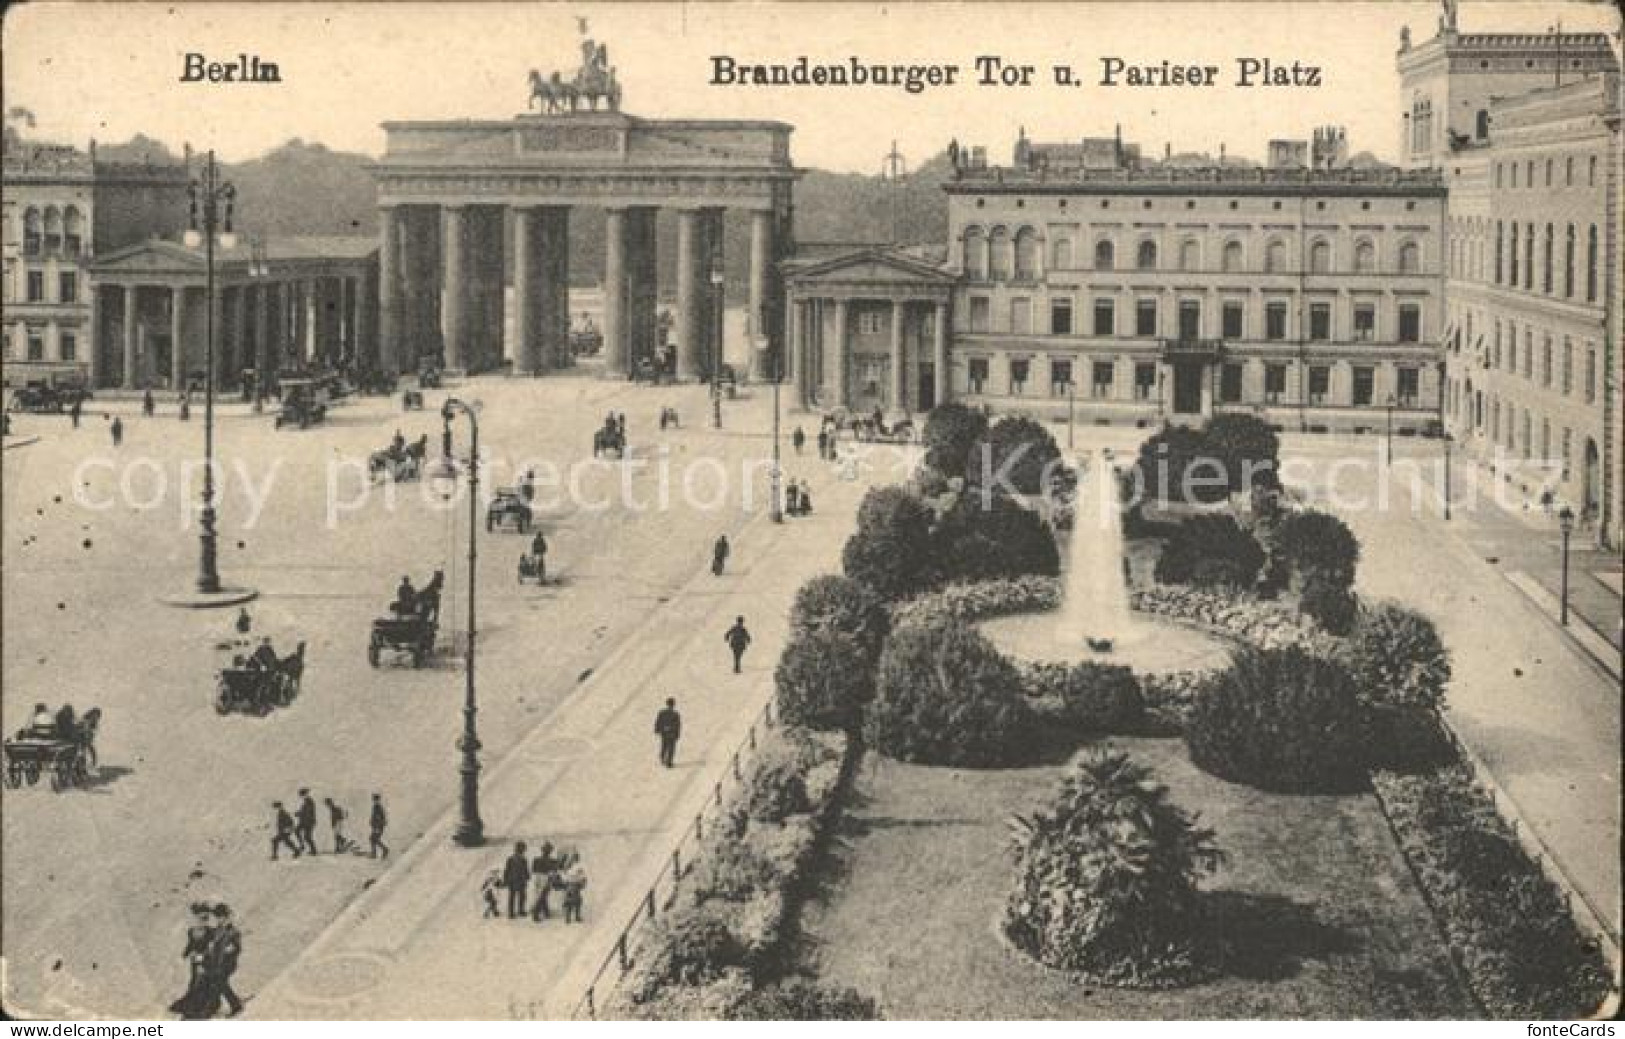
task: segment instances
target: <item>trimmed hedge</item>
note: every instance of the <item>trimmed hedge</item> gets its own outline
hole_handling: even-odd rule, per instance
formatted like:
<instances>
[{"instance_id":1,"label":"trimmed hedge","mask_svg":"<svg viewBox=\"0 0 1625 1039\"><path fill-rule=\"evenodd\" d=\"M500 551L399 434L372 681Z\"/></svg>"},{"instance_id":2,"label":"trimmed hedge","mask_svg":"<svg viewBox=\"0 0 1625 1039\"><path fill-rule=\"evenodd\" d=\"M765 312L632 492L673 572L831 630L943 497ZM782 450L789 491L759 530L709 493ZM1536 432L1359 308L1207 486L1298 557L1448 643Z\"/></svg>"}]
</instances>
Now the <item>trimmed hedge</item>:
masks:
<instances>
[{"instance_id":1,"label":"trimmed hedge","mask_svg":"<svg viewBox=\"0 0 1625 1039\"><path fill-rule=\"evenodd\" d=\"M847 577L865 584L884 601L896 601L917 593L928 587L932 565L930 533L934 513L923 501L899 487L879 487L868 491L859 507L855 529L843 548L843 571Z\"/></svg>"},{"instance_id":2,"label":"trimmed hedge","mask_svg":"<svg viewBox=\"0 0 1625 1039\"><path fill-rule=\"evenodd\" d=\"M932 534L933 583L956 581L972 582L1029 575L1055 576L1059 573L1060 557L1053 533L1036 512L1000 495L987 498L978 493L965 494L942 516Z\"/></svg>"},{"instance_id":3,"label":"trimmed hedge","mask_svg":"<svg viewBox=\"0 0 1625 1039\"><path fill-rule=\"evenodd\" d=\"M1343 651L1343 659L1353 677L1367 715L1368 739L1375 766L1398 769L1425 767L1446 759L1450 751L1439 716L1446 706L1446 689L1451 677L1450 655L1429 617L1395 604L1382 604L1362 611Z\"/></svg>"},{"instance_id":4,"label":"trimmed hedge","mask_svg":"<svg viewBox=\"0 0 1625 1039\"><path fill-rule=\"evenodd\" d=\"M1297 646L1325 655L1334 651L1336 643L1309 620L1290 608L1273 602L1259 601L1247 595L1226 594L1204 589L1176 586L1146 588L1131 593L1131 607L1136 610L1176 619L1212 629L1246 643L1267 649Z\"/></svg>"},{"instance_id":5,"label":"trimmed hedge","mask_svg":"<svg viewBox=\"0 0 1625 1039\"><path fill-rule=\"evenodd\" d=\"M821 730L857 731L861 725L863 707L873 698L875 661L857 640L837 630L823 629L794 631L775 669L776 704L784 720L790 724Z\"/></svg>"},{"instance_id":6,"label":"trimmed hedge","mask_svg":"<svg viewBox=\"0 0 1625 1039\"><path fill-rule=\"evenodd\" d=\"M968 623L1011 614L1049 611L1059 608L1061 599L1061 583L1053 577L1026 576L1015 578L981 582L952 584L925 595L896 604L891 609L892 625L938 625L953 621Z\"/></svg>"},{"instance_id":7,"label":"trimmed hedge","mask_svg":"<svg viewBox=\"0 0 1625 1039\"><path fill-rule=\"evenodd\" d=\"M1074 664L1037 662L1020 665L1025 689L1039 714L1068 729L1091 734L1129 734L1142 730L1145 719L1145 706L1140 681L1129 667L1092 661L1084 661Z\"/></svg>"},{"instance_id":8,"label":"trimmed hedge","mask_svg":"<svg viewBox=\"0 0 1625 1039\"><path fill-rule=\"evenodd\" d=\"M1155 581L1164 584L1188 584L1203 587L1222 587L1245 591L1253 587L1265 562L1265 552L1256 540L1229 514L1195 515L1181 523L1164 547L1157 561L1154 572Z\"/></svg>"},{"instance_id":9,"label":"trimmed hedge","mask_svg":"<svg viewBox=\"0 0 1625 1039\"><path fill-rule=\"evenodd\" d=\"M958 402L951 401L939 405L928 414L922 432L922 443L925 449L923 463L939 474L945 476L957 476L965 472L972 449L988 432L988 420L984 413Z\"/></svg>"},{"instance_id":10,"label":"trimmed hedge","mask_svg":"<svg viewBox=\"0 0 1625 1039\"><path fill-rule=\"evenodd\" d=\"M821 575L808 580L798 591L791 607L790 624L793 633L817 630L833 630L853 638L872 659L877 659L889 626L889 618L885 603L870 587L848 577L836 575Z\"/></svg>"},{"instance_id":11,"label":"trimmed hedge","mask_svg":"<svg viewBox=\"0 0 1625 1039\"><path fill-rule=\"evenodd\" d=\"M968 487L985 487L991 493L998 494L1008 490L1024 495L1037 495L1047 492L1046 479L1055 475L1060 459L1059 449L1049 430L1031 418L1009 414L995 422L975 444L965 459L964 472Z\"/></svg>"}]
</instances>

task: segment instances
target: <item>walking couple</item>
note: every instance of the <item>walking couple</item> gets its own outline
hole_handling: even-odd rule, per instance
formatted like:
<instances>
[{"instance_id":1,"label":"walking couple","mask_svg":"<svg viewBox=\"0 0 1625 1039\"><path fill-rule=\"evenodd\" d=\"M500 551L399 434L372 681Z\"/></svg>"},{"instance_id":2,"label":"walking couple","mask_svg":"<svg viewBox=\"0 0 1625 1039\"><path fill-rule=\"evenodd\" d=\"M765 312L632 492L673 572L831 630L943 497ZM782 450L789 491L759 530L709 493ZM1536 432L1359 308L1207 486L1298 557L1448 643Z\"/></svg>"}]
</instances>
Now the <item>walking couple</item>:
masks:
<instances>
[{"instance_id":1,"label":"walking couple","mask_svg":"<svg viewBox=\"0 0 1625 1039\"><path fill-rule=\"evenodd\" d=\"M229 1016L237 1016L243 1010L243 1003L232 988L231 979L237 968L242 949L241 935L231 920L231 909L224 903L213 904L198 902L191 906L195 921L189 929L183 956L188 962L190 973L187 991L168 1008L185 1020L208 1020L219 1011L222 1000L227 1004Z\"/></svg>"}]
</instances>

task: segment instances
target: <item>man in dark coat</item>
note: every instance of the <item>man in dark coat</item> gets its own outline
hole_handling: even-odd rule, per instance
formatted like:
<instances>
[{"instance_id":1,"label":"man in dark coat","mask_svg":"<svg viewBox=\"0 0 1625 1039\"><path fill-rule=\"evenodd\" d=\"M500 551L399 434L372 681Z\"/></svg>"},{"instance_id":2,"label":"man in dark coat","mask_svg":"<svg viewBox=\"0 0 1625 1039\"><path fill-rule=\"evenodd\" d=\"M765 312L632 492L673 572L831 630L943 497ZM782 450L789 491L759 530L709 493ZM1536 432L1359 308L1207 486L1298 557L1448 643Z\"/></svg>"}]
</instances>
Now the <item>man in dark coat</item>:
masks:
<instances>
[{"instance_id":1,"label":"man in dark coat","mask_svg":"<svg viewBox=\"0 0 1625 1039\"><path fill-rule=\"evenodd\" d=\"M417 594L408 576L403 576L398 586L395 599L391 606L391 610L399 616L406 617L412 616L416 611L416 604Z\"/></svg>"},{"instance_id":2,"label":"man in dark coat","mask_svg":"<svg viewBox=\"0 0 1625 1039\"><path fill-rule=\"evenodd\" d=\"M659 736L659 759L662 766L669 768L673 767L676 746L681 733L681 717L675 706L675 698L668 698L664 708L657 713L654 725L654 732Z\"/></svg>"},{"instance_id":3,"label":"man in dark coat","mask_svg":"<svg viewBox=\"0 0 1625 1039\"><path fill-rule=\"evenodd\" d=\"M546 582L546 556L548 548L547 541L539 528L533 538L531 549L531 556L536 561L538 579L542 582Z\"/></svg>"},{"instance_id":4,"label":"man in dark coat","mask_svg":"<svg viewBox=\"0 0 1625 1039\"><path fill-rule=\"evenodd\" d=\"M713 549L712 571L715 576L721 576L723 572L731 550L726 535L720 535L714 544Z\"/></svg>"},{"instance_id":5,"label":"man in dark coat","mask_svg":"<svg viewBox=\"0 0 1625 1039\"><path fill-rule=\"evenodd\" d=\"M537 856L533 861L531 870L533 878L536 882L536 895L532 912L532 919L536 922L551 918L550 895L563 861L554 854L554 845L549 841L544 841L540 847Z\"/></svg>"},{"instance_id":6,"label":"man in dark coat","mask_svg":"<svg viewBox=\"0 0 1625 1039\"><path fill-rule=\"evenodd\" d=\"M297 859L301 853L300 846L293 841L295 825L293 816L287 812L281 801L273 802L274 815L274 833L271 844L271 856L273 861L278 860L278 847L286 847Z\"/></svg>"},{"instance_id":7,"label":"man in dark coat","mask_svg":"<svg viewBox=\"0 0 1625 1039\"><path fill-rule=\"evenodd\" d=\"M378 858L381 850L384 859L388 857L390 850L383 840L383 836L387 825L387 816L379 794L373 793L369 824L369 840L371 857Z\"/></svg>"},{"instance_id":8,"label":"man in dark coat","mask_svg":"<svg viewBox=\"0 0 1625 1039\"><path fill-rule=\"evenodd\" d=\"M215 927L209 945L204 954L204 968L215 990L228 1006L228 1016L235 1017L241 1013L243 1006L242 1001L232 988L231 980L237 968L242 949L241 936L231 919L231 911L228 905L221 903L214 906Z\"/></svg>"},{"instance_id":9,"label":"man in dark coat","mask_svg":"<svg viewBox=\"0 0 1625 1039\"><path fill-rule=\"evenodd\" d=\"M318 852L314 836L317 819L316 805L307 788L301 788L299 792L300 802L297 812L297 829L296 836L299 844L303 851L314 856Z\"/></svg>"},{"instance_id":10,"label":"man in dark coat","mask_svg":"<svg viewBox=\"0 0 1625 1039\"><path fill-rule=\"evenodd\" d=\"M526 902L531 874L530 863L525 842L518 842L504 865L503 880L507 893L507 916L511 919L526 916Z\"/></svg>"},{"instance_id":11,"label":"man in dark coat","mask_svg":"<svg viewBox=\"0 0 1625 1039\"><path fill-rule=\"evenodd\" d=\"M736 675L741 672L741 666L742 658L751 641L751 637L745 626L743 617L739 616L725 634L725 641L732 652L733 662L733 671Z\"/></svg>"},{"instance_id":12,"label":"man in dark coat","mask_svg":"<svg viewBox=\"0 0 1625 1039\"><path fill-rule=\"evenodd\" d=\"M112 443L115 448L121 445L123 433L123 425L121 419L115 416L112 421L110 428Z\"/></svg>"}]
</instances>

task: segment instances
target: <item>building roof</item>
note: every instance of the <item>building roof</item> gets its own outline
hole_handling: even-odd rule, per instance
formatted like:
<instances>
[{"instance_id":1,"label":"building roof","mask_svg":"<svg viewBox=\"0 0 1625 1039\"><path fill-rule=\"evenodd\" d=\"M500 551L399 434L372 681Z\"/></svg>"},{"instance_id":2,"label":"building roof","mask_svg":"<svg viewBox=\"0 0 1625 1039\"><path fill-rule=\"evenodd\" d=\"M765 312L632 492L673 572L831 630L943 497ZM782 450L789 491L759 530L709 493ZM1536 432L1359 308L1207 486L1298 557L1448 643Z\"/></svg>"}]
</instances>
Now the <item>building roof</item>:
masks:
<instances>
[{"instance_id":1,"label":"building roof","mask_svg":"<svg viewBox=\"0 0 1625 1039\"><path fill-rule=\"evenodd\" d=\"M217 248L216 261L219 269L228 272L249 266L257 245L265 262L273 266L365 261L379 250L377 238L360 236L271 236L252 242L240 236L234 248ZM170 240L153 238L98 256L90 267L99 274L123 272L171 273L176 274L202 273L205 261L204 251Z\"/></svg>"},{"instance_id":2,"label":"building roof","mask_svg":"<svg viewBox=\"0 0 1625 1039\"><path fill-rule=\"evenodd\" d=\"M814 282L828 277L844 281L887 282L902 284L953 284L956 276L914 250L932 247L915 247L908 249L890 246L862 246L854 249L818 255L798 255L781 262L780 267L787 279L793 282Z\"/></svg>"}]
</instances>

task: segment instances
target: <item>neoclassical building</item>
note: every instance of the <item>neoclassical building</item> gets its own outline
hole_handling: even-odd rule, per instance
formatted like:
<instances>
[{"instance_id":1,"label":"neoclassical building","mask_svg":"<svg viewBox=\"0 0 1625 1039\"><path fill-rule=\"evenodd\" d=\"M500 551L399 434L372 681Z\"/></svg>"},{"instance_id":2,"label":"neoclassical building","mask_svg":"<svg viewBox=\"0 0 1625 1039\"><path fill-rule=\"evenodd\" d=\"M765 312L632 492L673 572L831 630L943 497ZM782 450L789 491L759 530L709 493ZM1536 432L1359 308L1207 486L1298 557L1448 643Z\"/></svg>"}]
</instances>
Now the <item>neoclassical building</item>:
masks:
<instances>
[{"instance_id":1,"label":"neoclassical building","mask_svg":"<svg viewBox=\"0 0 1625 1039\"><path fill-rule=\"evenodd\" d=\"M1146 426L1235 408L1255 412L1285 430L1365 430L1382 429L1390 419L1399 433L1421 433L1438 419L1445 190L1437 172L1348 167L1340 130L1317 131L1314 148L1271 145L1271 166L1144 164L1133 146L1083 148L1018 141L1010 167L989 166L972 150L949 183L949 269L960 278L953 301L951 395L1005 409L1055 415L1074 407L1085 421Z\"/></svg>"},{"instance_id":2,"label":"neoclassical building","mask_svg":"<svg viewBox=\"0 0 1625 1039\"><path fill-rule=\"evenodd\" d=\"M1404 152L1410 165L1441 170L1449 188L1445 418L1448 431L1514 485L1533 497L1548 488L1571 505L1598 537L1618 543L1620 519L1618 301L1619 63L1603 34L1463 34L1446 18L1435 37L1415 47L1403 38L1398 63L1406 99Z\"/></svg>"}]
</instances>

